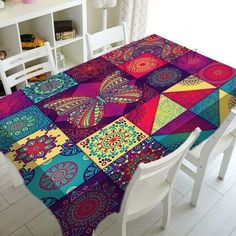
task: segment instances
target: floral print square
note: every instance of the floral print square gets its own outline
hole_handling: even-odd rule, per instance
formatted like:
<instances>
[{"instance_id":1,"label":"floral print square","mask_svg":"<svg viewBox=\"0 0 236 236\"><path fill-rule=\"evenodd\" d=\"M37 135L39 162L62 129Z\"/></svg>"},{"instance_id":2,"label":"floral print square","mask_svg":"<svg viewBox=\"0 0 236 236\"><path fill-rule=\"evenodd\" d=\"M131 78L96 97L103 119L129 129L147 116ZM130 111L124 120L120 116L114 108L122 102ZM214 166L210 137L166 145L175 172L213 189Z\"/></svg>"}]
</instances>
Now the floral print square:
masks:
<instances>
[{"instance_id":1,"label":"floral print square","mask_svg":"<svg viewBox=\"0 0 236 236\"><path fill-rule=\"evenodd\" d=\"M11 145L9 149L10 150L6 155L9 160L12 161L15 166L19 169L24 168L27 170L31 170L51 159L62 151L62 145L69 140L67 136L57 127L54 126L50 129L42 129L26 137Z\"/></svg>"},{"instance_id":2,"label":"floral print square","mask_svg":"<svg viewBox=\"0 0 236 236\"><path fill-rule=\"evenodd\" d=\"M99 223L101 221L106 217L111 214L115 212L119 212L121 203L123 196L123 190L118 187L106 174L101 171L77 188L72 191L64 197L51 206L50 209L53 213L59 222L61 226L62 233L66 236L91 236L93 232Z\"/></svg>"},{"instance_id":3,"label":"floral print square","mask_svg":"<svg viewBox=\"0 0 236 236\"><path fill-rule=\"evenodd\" d=\"M104 169L121 156L137 145L148 137L148 135L124 117L121 117L115 121L78 143L78 145L95 163L98 166L102 169Z\"/></svg>"},{"instance_id":4,"label":"floral print square","mask_svg":"<svg viewBox=\"0 0 236 236\"><path fill-rule=\"evenodd\" d=\"M42 128L43 128L47 126L52 122L35 106L31 106L18 112L2 120L0 120L0 149L2 150L8 148L10 145Z\"/></svg>"},{"instance_id":5,"label":"floral print square","mask_svg":"<svg viewBox=\"0 0 236 236\"><path fill-rule=\"evenodd\" d=\"M77 146L70 142L68 142L62 145L63 151L59 154L53 158L34 169L29 171L21 168L20 172L29 191L35 195L49 207L54 202L60 199L67 194L79 186L92 177L92 174L86 175L90 168L92 162Z\"/></svg>"},{"instance_id":6,"label":"floral print square","mask_svg":"<svg viewBox=\"0 0 236 236\"><path fill-rule=\"evenodd\" d=\"M73 79L68 75L64 73L60 73L58 74L53 76L44 81L35 83L30 86L23 89L22 90L25 94L27 96L35 103L37 103L58 93L78 84L78 82Z\"/></svg>"},{"instance_id":7,"label":"floral print square","mask_svg":"<svg viewBox=\"0 0 236 236\"><path fill-rule=\"evenodd\" d=\"M159 58L151 54L147 53L143 54L118 66L118 67L134 77L138 79L139 78L149 73L166 64L166 62L165 62Z\"/></svg>"}]
</instances>

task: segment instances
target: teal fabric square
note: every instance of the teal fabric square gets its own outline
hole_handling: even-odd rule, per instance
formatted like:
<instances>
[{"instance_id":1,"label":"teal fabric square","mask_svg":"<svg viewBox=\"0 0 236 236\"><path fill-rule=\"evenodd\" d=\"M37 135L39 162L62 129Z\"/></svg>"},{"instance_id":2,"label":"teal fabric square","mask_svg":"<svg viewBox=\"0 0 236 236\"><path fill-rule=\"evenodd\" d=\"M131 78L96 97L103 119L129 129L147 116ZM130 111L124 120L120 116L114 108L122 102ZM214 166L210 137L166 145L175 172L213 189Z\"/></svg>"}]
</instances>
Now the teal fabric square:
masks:
<instances>
[{"instance_id":1,"label":"teal fabric square","mask_svg":"<svg viewBox=\"0 0 236 236\"><path fill-rule=\"evenodd\" d=\"M75 146L75 149L72 148L73 144L70 144L69 150L71 150L69 157L64 155L70 152L63 152L53 158L49 161L43 164L31 171L26 171L25 169L21 169L20 172L29 191L42 201L48 206L60 199L79 186L96 173L90 170L93 163L80 149Z\"/></svg>"},{"instance_id":2,"label":"teal fabric square","mask_svg":"<svg viewBox=\"0 0 236 236\"><path fill-rule=\"evenodd\" d=\"M33 133L49 125L52 121L44 115L44 113L39 110L36 106L31 106L8 117L4 119L0 120L0 149L2 150L7 148L12 144Z\"/></svg>"},{"instance_id":3,"label":"teal fabric square","mask_svg":"<svg viewBox=\"0 0 236 236\"><path fill-rule=\"evenodd\" d=\"M53 76L44 81L34 83L29 87L27 87L22 90L26 96L27 96L35 103L37 103L58 93L78 84L78 82L71 78L71 77L64 73L60 73L58 74Z\"/></svg>"},{"instance_id":4,"label":"teal fabric square","mask_svg":"<svg viewBox=\"0 0 236 236\"><path fill-rule=\"evenodd\" d=\"M225 84L219 89L221 89L230 94L233 96L236 96L236 77L233 78Z\"/></svg>"}]
</instances>

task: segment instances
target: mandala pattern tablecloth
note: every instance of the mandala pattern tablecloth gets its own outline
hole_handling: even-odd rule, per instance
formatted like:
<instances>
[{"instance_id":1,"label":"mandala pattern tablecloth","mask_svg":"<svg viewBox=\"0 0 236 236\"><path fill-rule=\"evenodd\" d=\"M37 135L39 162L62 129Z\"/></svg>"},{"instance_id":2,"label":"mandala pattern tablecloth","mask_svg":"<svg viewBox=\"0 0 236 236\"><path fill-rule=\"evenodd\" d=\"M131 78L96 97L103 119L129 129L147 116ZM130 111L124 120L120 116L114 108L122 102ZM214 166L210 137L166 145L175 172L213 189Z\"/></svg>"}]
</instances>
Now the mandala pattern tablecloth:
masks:
<instances>
[{"instance_id":1,"label":"mandala pattern tablecloth","mask_svg":"<svg viewBox=\"0 0 236 236\"><path fill-rule=\"evenodd\" d=\"M192 130L199 126L203 131L194 146L198 144L211 135L224 120L231 108L236 105L236 70L156 35L152 35L141 40L132 43L114 51L64 72L5 97L0 100L0 149L12 162L20 172L28 189L46 205L54 214L60 223L63 234L69 236L81 235L86 236L91 235L98 223L108 215L119 210L123 195L127 185L139 163L158 160L179 147L187 138Z\"/></svg>"}]
</instances>

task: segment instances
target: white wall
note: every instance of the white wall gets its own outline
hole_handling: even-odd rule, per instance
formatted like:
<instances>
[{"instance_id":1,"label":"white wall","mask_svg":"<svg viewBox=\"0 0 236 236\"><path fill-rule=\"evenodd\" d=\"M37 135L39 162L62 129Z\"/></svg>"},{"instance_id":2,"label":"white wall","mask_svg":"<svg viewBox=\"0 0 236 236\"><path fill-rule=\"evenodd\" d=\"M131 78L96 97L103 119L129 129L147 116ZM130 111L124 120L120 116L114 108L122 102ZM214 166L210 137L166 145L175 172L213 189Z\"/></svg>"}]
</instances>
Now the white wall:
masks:
<instances>
[{"instance_id":1,"label":"white wall","mask_svg":"<svg viewBox=\"0 0 236 236\"><path fill-rule=\"evenodd\" d=\"M88 28L88 32L90 33L94 33L98 31L102 30L102 9L97 9L92 6L92 0L87 0L87 4ZM119 23L119 17L120 1L118 0L117 6L108 10L108 27L112 27L118 25Z\"/></svg>"},{"instance_id":2,"label":"white wall","mask_svg":"<svg viewBox=\"0 0 236 236\"><path fill-rule=\"evenodd\" d=\"M198 52L220 61L236 68L236 31L235 8L233 5L234 0L175 0L149 0L147 35L155 33L166 38L192 49L198 49Z\"/></svg>"}]
</instances>

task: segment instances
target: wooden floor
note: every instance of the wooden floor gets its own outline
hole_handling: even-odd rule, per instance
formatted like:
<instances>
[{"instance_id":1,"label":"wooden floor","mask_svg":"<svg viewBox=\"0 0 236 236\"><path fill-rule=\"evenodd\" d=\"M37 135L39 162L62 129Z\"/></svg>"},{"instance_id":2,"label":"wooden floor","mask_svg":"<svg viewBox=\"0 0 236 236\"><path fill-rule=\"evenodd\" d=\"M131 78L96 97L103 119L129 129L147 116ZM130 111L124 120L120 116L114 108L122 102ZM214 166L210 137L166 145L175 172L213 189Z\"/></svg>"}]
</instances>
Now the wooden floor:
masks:
<instances>
[{"instance_id":1,"label":"wooden floor","mask_svg":"<svg viewBox=\"0 0 236 236\"><path fill-rule=\"evenodd\" d=\"M173 202L172 215L169 227L163 231L160 227L162 210L161 206L150 213L146 218L142 218L128 225L128 236L152 236L156 235L169 236L182 236L186 235L191 236L236 236L236 151L225 180L221 181L216 178L219 168L221 158L218 158L209 166L200 201L198 207L194 208L189 204L191 194L192 180L182 172L179 172L177 179L173 196ZM59 226L55 218L45 206L28 192L23 185L14 190L7 175L5 164L0 164L0 236L28 236L32 235L39 236L57 236L61 235Z\"/></svg>"}]
</instances>

